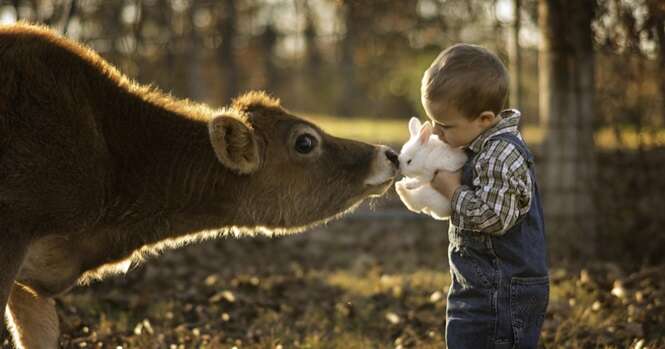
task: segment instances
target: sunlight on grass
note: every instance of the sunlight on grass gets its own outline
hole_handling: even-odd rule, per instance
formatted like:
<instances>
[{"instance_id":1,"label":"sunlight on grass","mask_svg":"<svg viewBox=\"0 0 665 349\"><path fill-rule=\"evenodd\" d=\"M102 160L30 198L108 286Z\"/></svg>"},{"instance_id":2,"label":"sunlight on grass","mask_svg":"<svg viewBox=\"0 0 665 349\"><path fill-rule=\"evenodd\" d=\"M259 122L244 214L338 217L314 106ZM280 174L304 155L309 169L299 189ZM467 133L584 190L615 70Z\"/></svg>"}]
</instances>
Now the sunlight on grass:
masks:
<instances>
[{"instance_id":1,"label":"sunlight on grass","mask_svg":"<svg viewBox=\"0 0 665 349\"><path fill-rule=\"evenodd\" d=\"M446 289L450 283L450 278L447 272L436 270L427 270L421 269L411 274L381 275L377 273L369 273L363 276L359 276L347 272L339 271L328 275L326 279L329 284L343 289L351 293L362 296L370 296L376 293L385 292L400 293L403 288L407 287L416 291L429 291L429 292Z\"/></svg>"},{"instance_id":2,"label":"sunlight on grass","mask_svg":"<svg viewBox=\"0 0 665 349\"><path fill-rule=\"evenodd\" d=\"M619 148L636 149L640 147L646 148L661 147L665 146L665 129L661 129L653 131L642 131L638 133L636 130L628 129L622 130L618 137L613 129L605 128L596 133L594 138L596 144L604 148L616 149Z\"/></svg>"},{"instance_id":3,"label":"sunlight on grass","mask_svg":"<svg viewBox=\"0 0 665 349\"><path fill-rule=\"evenodd\" d=\"M307 119L317 124L327 132L335 136L360 140L371 143L395 144L402 143L408 139L407 120L395 119L387 119L383 120L363 117L351 118L345 118L316 114L303 115Z\"/></svg>"},{"instance_id":4,"label":"sunlight on grass","mask_svg":"<svg viewBox=\"0 0 665 349\"><path fill-rule=\"evenodd\" d=\"M334 136L355 139L371 143L398 145L403 144L408 138L407 119L380 119L365 117L343 118L318 114L309 114L304 117L315 123ZM594 135L595 144L602 149L636 149L640 147L649 148L665 146L665 129L638 132L632 129L625 129L618 135L610 128L603 128ZM543 128L536 126L525 126L521 132L529 145L540 145L545 137L545 132Z\"/></svg>"}]
</instances>

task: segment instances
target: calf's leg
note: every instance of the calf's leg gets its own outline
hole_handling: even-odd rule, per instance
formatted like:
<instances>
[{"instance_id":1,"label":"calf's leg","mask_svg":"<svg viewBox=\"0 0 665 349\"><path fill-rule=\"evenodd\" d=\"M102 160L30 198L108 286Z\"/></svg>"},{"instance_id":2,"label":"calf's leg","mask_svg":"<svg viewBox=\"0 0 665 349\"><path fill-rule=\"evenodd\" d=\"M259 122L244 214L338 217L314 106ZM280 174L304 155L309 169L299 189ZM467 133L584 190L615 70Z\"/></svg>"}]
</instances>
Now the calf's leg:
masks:
<instances>
[{"instance_id":1,"label":"calf's leg","mask_svg":"<svg viewBox=\"0 0 665 349\"><path fill-rule=\"evenodd\" d=\"M28 247L28 240L4 232L7 234L0 234L0 307L1 319L5 319L7 303L14 284L15 279L20 269ZM0 332L5 332L5 327L0 325ZM4 228L0 226L0 229Z\"/></svg>"},{"instance_id":2,"label":"calf's leg","mask_svg":"<svg viewBox=\"0 0 665 349\"><path fill-rule=\"evenodd\" d=\"M15 346L19 349L53 349L58 347L59 327L58 319L55 307L55 303L52 298L42 297L27 287L18 283L15 283L9 299L7 320L11 331Z\"/></svg>"}]
</instances>

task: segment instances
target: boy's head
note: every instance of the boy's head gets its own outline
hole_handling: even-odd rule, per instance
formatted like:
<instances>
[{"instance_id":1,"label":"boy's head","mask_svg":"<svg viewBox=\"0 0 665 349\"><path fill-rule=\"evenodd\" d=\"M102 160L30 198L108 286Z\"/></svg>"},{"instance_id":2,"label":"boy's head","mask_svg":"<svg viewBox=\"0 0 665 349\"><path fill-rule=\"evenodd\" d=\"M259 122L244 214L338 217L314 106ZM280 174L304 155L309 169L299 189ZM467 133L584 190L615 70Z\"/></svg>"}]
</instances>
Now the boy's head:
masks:
<instances>
[{"instance_id":1,"label":"boy's head","mask_svg":"<svg viewBox=\"0 0 665 349\"><path fill-rule=\"evenodd\" d=\"M503 108L507 97L509 80L507 70L499 58L494 54L480 46L465 44L457 44L444 50L424 73L421 85L421 98L424 109L436 126L435 133L446 142L455 147L467 145L481 133L499 121L498 114Z\"/></svg>"}]
</instances>

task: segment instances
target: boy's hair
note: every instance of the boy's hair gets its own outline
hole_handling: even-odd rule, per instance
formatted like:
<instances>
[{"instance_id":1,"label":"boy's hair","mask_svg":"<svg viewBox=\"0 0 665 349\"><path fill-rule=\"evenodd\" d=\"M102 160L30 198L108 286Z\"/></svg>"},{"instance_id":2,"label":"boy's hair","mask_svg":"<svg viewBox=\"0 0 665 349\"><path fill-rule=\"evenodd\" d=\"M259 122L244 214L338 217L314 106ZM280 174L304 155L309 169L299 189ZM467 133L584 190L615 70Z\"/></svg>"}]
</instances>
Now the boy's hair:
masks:
<instances>
[{"instance_id":1,"label":"boy's hair","mask_svg":"<svg viewBox=\"0 0 665 349\"><path fill-rule=\"evenodd\" d=\"M507 99L509 79L507 71L500 59L493 53L477 45L463 44L456 44L441 52L424 74L421 85L421 94L423 101L442 103L444 106L457 108L467 119L474 119L484 111L492 111L497 115L503 108Z\"/></svg>"}]
</instances>

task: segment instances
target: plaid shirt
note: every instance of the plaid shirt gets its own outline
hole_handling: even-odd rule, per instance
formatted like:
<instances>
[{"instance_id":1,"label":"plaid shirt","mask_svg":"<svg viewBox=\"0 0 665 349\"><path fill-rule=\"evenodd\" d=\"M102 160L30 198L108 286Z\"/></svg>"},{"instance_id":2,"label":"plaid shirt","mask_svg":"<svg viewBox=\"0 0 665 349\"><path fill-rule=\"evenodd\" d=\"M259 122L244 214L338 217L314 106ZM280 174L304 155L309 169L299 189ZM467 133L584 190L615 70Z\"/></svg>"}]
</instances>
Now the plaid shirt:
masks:
<instances>
[{"instance_id":1,"label":"plaid shirt","mask_svg":"<svg viewBox=\"0 0 665 349\"><path fill-rule=\"evenodd\" d=\"M530 208L533 184L529 172L527 161L513 144L501 139L490 139L497 134L512 133L522 138L517 128L520 118L519 111L511 109L504 111L500 114L503 118L498 124L479 135L467 148L477 155L473 172L473 188L463 185L456 190L451 200L453 209L451 223L455 228L486 233L496 235L501 235L513 226L520 216L528 212Z\"/></svg>"}]
</instances>

